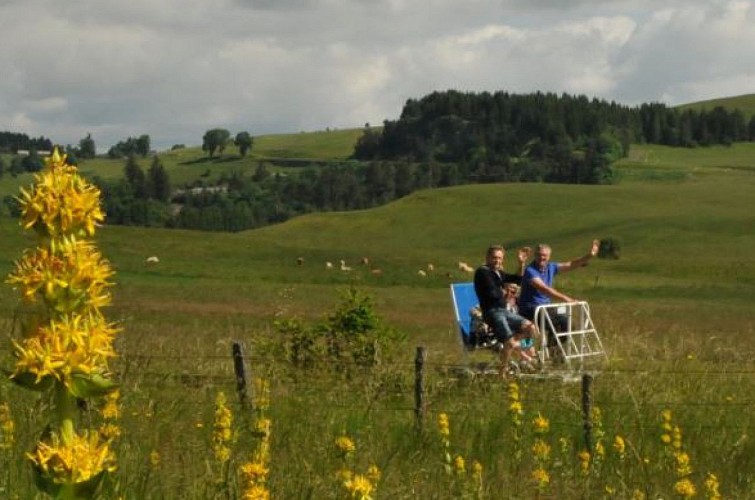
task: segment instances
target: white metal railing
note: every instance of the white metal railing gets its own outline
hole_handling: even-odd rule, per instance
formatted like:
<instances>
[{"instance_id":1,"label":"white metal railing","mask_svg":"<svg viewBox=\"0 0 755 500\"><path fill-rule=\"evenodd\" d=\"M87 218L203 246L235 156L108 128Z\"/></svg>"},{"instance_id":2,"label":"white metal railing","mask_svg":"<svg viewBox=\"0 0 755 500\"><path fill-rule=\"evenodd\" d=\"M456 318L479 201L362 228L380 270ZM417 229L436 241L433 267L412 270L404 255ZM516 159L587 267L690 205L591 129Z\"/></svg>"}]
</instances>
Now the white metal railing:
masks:
<instances>
[{"instance_id":1,"label":"white metal railing","mask_svg":"<svg viewBox=\"0 0 755 500\"><path fill-rule=\"evenodd\" d=\"M592 320L588 303L584 301L567 303L556 303L538 306L535 311L534 321L540 332L542 341L539 352L540 360L544 364L546 360L551 359L556 363L563 362L569 369L573 368L572 363L578 360L580 370L586 358L600 356L607 357L600 338ZM563 325L554 318L562 318Z\"/></svg>"}]
</instances>

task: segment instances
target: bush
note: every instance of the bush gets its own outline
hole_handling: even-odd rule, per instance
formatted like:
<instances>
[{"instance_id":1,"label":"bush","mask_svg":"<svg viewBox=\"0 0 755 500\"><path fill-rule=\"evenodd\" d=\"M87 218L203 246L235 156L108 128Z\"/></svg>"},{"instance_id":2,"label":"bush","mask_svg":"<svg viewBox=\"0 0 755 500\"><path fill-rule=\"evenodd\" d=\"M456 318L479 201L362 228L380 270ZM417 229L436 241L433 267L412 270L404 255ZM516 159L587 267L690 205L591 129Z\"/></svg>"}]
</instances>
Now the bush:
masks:
<instances>
[{"instance_id":1,"label":"bush","mask_svg":"<svg viewBox=\"0 0 755 500\"><path fill-rule=\"evenodd\" d=\"M598 255L599 258L612 259L619 259L621 251L621 245L619 240L615 238L609 237L610 238L601 239L600 241Z\"/></svg>"},{"instance_id":2,"label":"bush","mask_svg":"<svg viewBox=\"0 0 755 500\"><path fill-rule=\"evenodd\" d=\"M328 366L340 371L347 371L349 366L372 367L379 365L384 357L389 357L405 341L405 335L392 328L383 325L381 320L375 312L371 297L360 292L356 288L352 287L343 293L341 301L323 322L313 325L308 325L298 318L279 319L273 324L284 340L284 351L289 362L298 367L311 367L318 361L326 362Z\"/></svg>"}]
</instances>

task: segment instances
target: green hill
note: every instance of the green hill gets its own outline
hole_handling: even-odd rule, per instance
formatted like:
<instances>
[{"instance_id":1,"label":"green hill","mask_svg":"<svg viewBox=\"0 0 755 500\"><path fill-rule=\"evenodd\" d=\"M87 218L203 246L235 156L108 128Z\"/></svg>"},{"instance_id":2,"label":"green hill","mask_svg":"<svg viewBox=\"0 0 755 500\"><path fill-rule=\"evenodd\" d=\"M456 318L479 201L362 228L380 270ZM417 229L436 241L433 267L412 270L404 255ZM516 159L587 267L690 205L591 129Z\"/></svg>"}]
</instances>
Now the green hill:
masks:
<instances>
[{"instance_id":1,"label":"green hill","mask_svg":"<svg viewBox=\"0 0 755 500\"><path fill-rule=\"evenodd\" d=\"M700 101L676 106L676 108L682 110L686 109L705 110L710 110L718 106L731 110L738 109L742 111L748 121L755 113L755 94L746 94L744 95Z\"/></svg>"},{"instance_id":2,"label":"green hill","mask_svg":"<svg viewBox=\"0 0 755 500\"><path fill-rule=\"evenodd\" d=\"M691 307L712 307L754 320L746 303L755 286L755 263L750 252L755 245L753 144L740 144L730 147L689 150L654 146L637 147L632 157L618 164L625 181L614 186L588 186L533 184L474 185L418 192L404 199L376 209L354 212L313 214L262 229L235 234L224 234L107 226L102 232L103 249L116 265L126 299L119 307L129 311L149 300L169 318L175 307L204 307L208 301L236 305L240 311L257 311L271 309L281 288L294 285L301 293L302 311L316 312L332 299L331 288L356 283L379 290L383 306L391 304L391 318L411 328L447 327L447 282L470 278L457 270L456 262L480 263L485 246L498 241L509 247L546 241L554 245L557 258L570 258L583 252L590 239L612 237L622 241L624 257L616 262L601 261L588 271L564 277L564 284L593 299L623 310L627 305L656 309L684 300L681 310ZM0 218L0 254L7 267L28 242L14 222L6 216ZM326 260L337 264L342 259L356 269L351 274L326 270ZM364 255L383 272L378 278L357 264ZM417 279L417 271L432 262L438 271L428 280ZM145 268L144 259L151 254L161 257L160 267ZM730 263L736 263L737 273L726 272ZM684 320L693 330L704 326ZM298 257L304 258L304 267L294 265Z\"/></svg>"}]
</instances>

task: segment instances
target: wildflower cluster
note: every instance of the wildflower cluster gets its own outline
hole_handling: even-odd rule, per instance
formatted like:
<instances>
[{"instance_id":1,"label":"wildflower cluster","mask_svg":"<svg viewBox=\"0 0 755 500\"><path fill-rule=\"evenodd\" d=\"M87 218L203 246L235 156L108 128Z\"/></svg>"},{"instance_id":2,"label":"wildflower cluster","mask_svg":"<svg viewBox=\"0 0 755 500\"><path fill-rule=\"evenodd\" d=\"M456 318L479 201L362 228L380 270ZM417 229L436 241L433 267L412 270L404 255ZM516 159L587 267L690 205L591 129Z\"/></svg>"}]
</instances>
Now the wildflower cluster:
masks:
<instances>
[{"instance_id":1,"label":"wildflower cluster","mask_svg":"<svg viewBox=\"0 0 755 500\"><path fill-rule=\"evenodd\" d=\"M96 482L104 472L111 472L115 470L114 458L107 442L102 442L98 434L85 431L80 435L74 433L65 440L57 434L52 434L49 442L39 442L35 450L27 455L42 476L51 478L50 484L46 486L47 491L58 491L67 487L71 490L87 490L96 486Z\"/></svg>"},{"instance_id":2,"label":"wildflower cluster","mask_svg":"<svg viewBox=\"0 0 755 500\"><path fill-rule=\"evenodd\" d=\"M271 422L266 415L270 405L269 390L269 384L267 380L262 378L255 378L254 406L256 415L254 426L254 434L257 439L257 444L251 460L240 467L243 487L242 500L266 500L270 498L270 493L267 487L270 457L269 446L271 427Z\"/></svg>"},{"instance_id":3,"label":"wildflower cluster","mask_svg":"<svg viewBox=\"0 0 755 500\"><path fill-rule=\"evenodd\" d=\"M518 460L521 456L521 451L519 448L519 442L521 435L524 411L520 396L519 384L515 381L511 381L508 385L508 412L512 425L512 439L515 444L516 448L514 455Z\"/></svg>"},{"instance_id":4,"label":"wildflower cluster","mask_svg":"<svg viewBox=\"0 0 755 500\"><path fill-rule=\"evenodd\" d=\"M606 452L603 440L605 433L603 426L602 412L598 406L592 406L591 411L590 418L592 426L592 433L595 444L594 447L593 466L599 466L605 458Z\"/></svg>"},{"instance_id":5,"label":"wildflower cluster","mask_svg":"<svg viewBox=\"0 0 755 500\"><path fill-rule=\"evenodd\" d=\"M226 397L223 392L219 392L216 397L215 410L215 414L213 426L213 451L216 459L222 466L230 460L231 450L229 445L232 439L232 423L233 417L231 412L227 405Z\"/></svg>"},{"instance_id":6,"label":"wildflower cluster","mask_svg":"<svg viewBox=\"0 0 755 500\"><path fill-rule=\"evenodd\" d=\"M35 183L28 189L22 189L18 200L21 210L21 224L26 229L33 229L38 235L37 248L25 251L6 281L20 290L23 300L37 306L35 317L23 324L22 338L13 341L16 362L11 378L21 386L51 392L57 426L51 430L28 456L33 463L40 488L61 498L93 496L99 479L104 473L115 469L114 457L109 448L109 442L119 432L114 425L101 434L97 432L77 433L75 429L75 398L104 396L116 386L110 379L108 360L115 356L113 341L118 330L102 316L101 309L110 304L109 281L113 274L111 267L89 239L94 235L96 227L105 218L100 205L100 191L78 174L77 169L55 150L46 161L46 170L35 176Z\"/></svg>"},{"instance_id":7,"label":"wildflower cluster","mask_svg":"<svg viewBox=\"0 0 755 500\"><path fill-rule=\"evenodd\" d=\"M675 474L677 478L673 488L675 493L682 498L693 498L697 493L695 485L690 477L693 471L690 462L690 456L683 450L682 436L682 432L679 426L674 424L671 410L666 409L661 412L661 426L662 430L661 441L666 448L667 455L671 455L673 458Z\"/></svg>"},{"instance_id":8,"label":"wildflower cluster","mask_svg":"<svg viewBox=\"0 0 755 500\"><path fill-rule=\"evenodd\" d=\"M9 404L6 402L0 404L0 450L5 449L9 449L13 446L15 438L14 436L15 426L10 410Z\"/></svg>"},{"instance_id":9,"label":"wildflower cluster","mask_svg":"<svg viewBox=\"0 0 755 500\"><path fill-rule=\"evenodd\" d=\"M380 469L375 465L370 465L364 474L358 473L349 466L356 450L356 445L353 440L344 434L335 439L334 443L336 453L340 460L341 464L339 469L336 473L336 479L347 494L349 498L361 500L373 500L373 493L376 489L381 476Z\"/></svg>"},{"instance_id":10,"label":"wildflower cluster","mask_svg":"<svg viewBox=\"0 0 755 500\"><path fill-rule=\"evenodd\" d=\"M717 476L711 473L708 473L705 480L704 484L706 492L706 495L709 500L721 500L722 497L719 491L719 482Z\"/></svg>"},{"instance_id":11,"label":"wildflower cluster","mask_svg":"<svg viewBox=\"0 0 755 500\"><path fill-rule=\"evenodd\" d=\"M460 498L469 498L473 497L480 498L483 490L483 465L478 461L473 459L470 470L467 466L467 463L463 456L459 454L452 458L450 446L450 423L447 413L440 413L437 420L438 426L438 430L443 448L443 461L445 473L452 478L452 490L456 491L455 497Z\"/></svg>"},{"instance_id":12,"label":"wildflower cluster","mask_svg":"<svg viewBox=\"0 0 755 500\"><path fill-rule=\"evenodd\" d=\"M120 408L118 403L120 396L120 390L115 390L106 395L105 400L105 404L101 411L104 422L100 427L99 431L101 436L107 440L111 441L118 438L121 434L121 430L117 423L117 422L120 417Z\"/></svg>"},{"instance_id":13,"label":"wildflower cluster","mask_svg":"<svg viewBox=\"0 0 755 500\"><path fill-rule=\"evenodd\" d=\"M531 449L536 466L532 473L532 478L538 490L542 492L546 489L550 481L550 476L547 469L551 453L551 446L547 443L546 439L550 426L548 419L539 414L532 420L532 426L536 436Z\"/></svg>"}]
</instances>

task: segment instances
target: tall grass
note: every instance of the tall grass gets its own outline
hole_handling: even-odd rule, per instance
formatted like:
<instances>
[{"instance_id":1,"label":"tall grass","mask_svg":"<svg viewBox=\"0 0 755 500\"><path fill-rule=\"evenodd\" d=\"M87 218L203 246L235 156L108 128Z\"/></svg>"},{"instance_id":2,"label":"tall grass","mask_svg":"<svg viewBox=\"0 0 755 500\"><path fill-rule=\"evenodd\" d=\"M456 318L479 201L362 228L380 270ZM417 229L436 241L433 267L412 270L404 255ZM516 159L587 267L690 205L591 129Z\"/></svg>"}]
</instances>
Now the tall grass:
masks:
<instances>
[{"instance_id":1,"label":"tall grass","mask_svg":"<svg viewBox=\"0 0 755 500\"><path fill-rule=\"evenodd\" d=\"M745 169L718 168L714 161L661 148L648 148L660 163L627 163L622 169L636 173L667 170L681 173L676 179L629 176L615 186L496 185L468 186L420 192L384 207L361 212L313 214L276 226L234 235L105 226L98 243L119 274L110 315L125 327L114 366L121 384L121 437L117 444L119 469L104 489L110 498L209 498L214 494L212 435L217 393L224 392L235 419L229 470L246 462L255 446L254 413L238 403L230 351L234 339L243 342L251 374L270 380L270 471L267 483L274 498L334 498L345 491L333 478L341 460L333 451L334 438L346 434L358 445L353 470L364 471L373 463L381 472L376 498L453 498L436 426L438 413L449 415L452 454L481 462L484 498L603 498L610 488L616 498L673 497L679 477L670 448L662 442L662 411L670 409L692 467L691 480L703 498L706 475L713 472L726 499L755 496L753 422L755 310L750 306L755 286L753 173ZM622 256L617 261L594 260L588 268L558 277L558 285L590 301L593 316L611 358L595 376L593 402L600 410L603 456L599 462L592 453L585 472L579 453L585 448L579 386L554 380L521 379L522 433L517 445L511 438L509 387L501 380L466 376L452 313L447 283L471 279L457 269L457 262L479 263L491 241L512 247L544 241L553 245L556 260L582 255L593 237L612 237L621 242ZM287 340L272 326L275 319L296 317L315 322L333 309L340 290L352 285L373 296L376 310L386 323L410 335L400 354L369 371L355 367L344 374L321 364L306 370L292 367L284 359ZM33 498L34 486L22 454L31 448L49 402L11 387L5 379L0 384L0 403L7 403L15 428L13 449L0 449L0 497ZM5 276L28 241L13 220L0 216L0 261ZM428 347L425 381L427 409L420 431L414 419L414 346ZM0 286L0 329L11 333L20 314L13 290ZM550 445L549 460L536 459L532 448L538 438ZM345 259L354 271L327 270L324 262ZM241 482L229 474L225 491L240 496ZM548 435L534 433L538 414L549 421ZM0 347L0 366L13 365L6 341ZM536 482L531 474L540 467L550 475L547 486ZM626 442L623 460L613 443L617 435ZM416 273L433 262L435 271L423 277ZM148 267L144 259L158 254L161 263ZM725 160L719 162L746 166L747 158ZM488 363L493 359L480 352L472 359ZM380 267L382 275L371 274L370 267ZM367 255L371 266L359 263Z\"/></svg>"}]
</instances>

